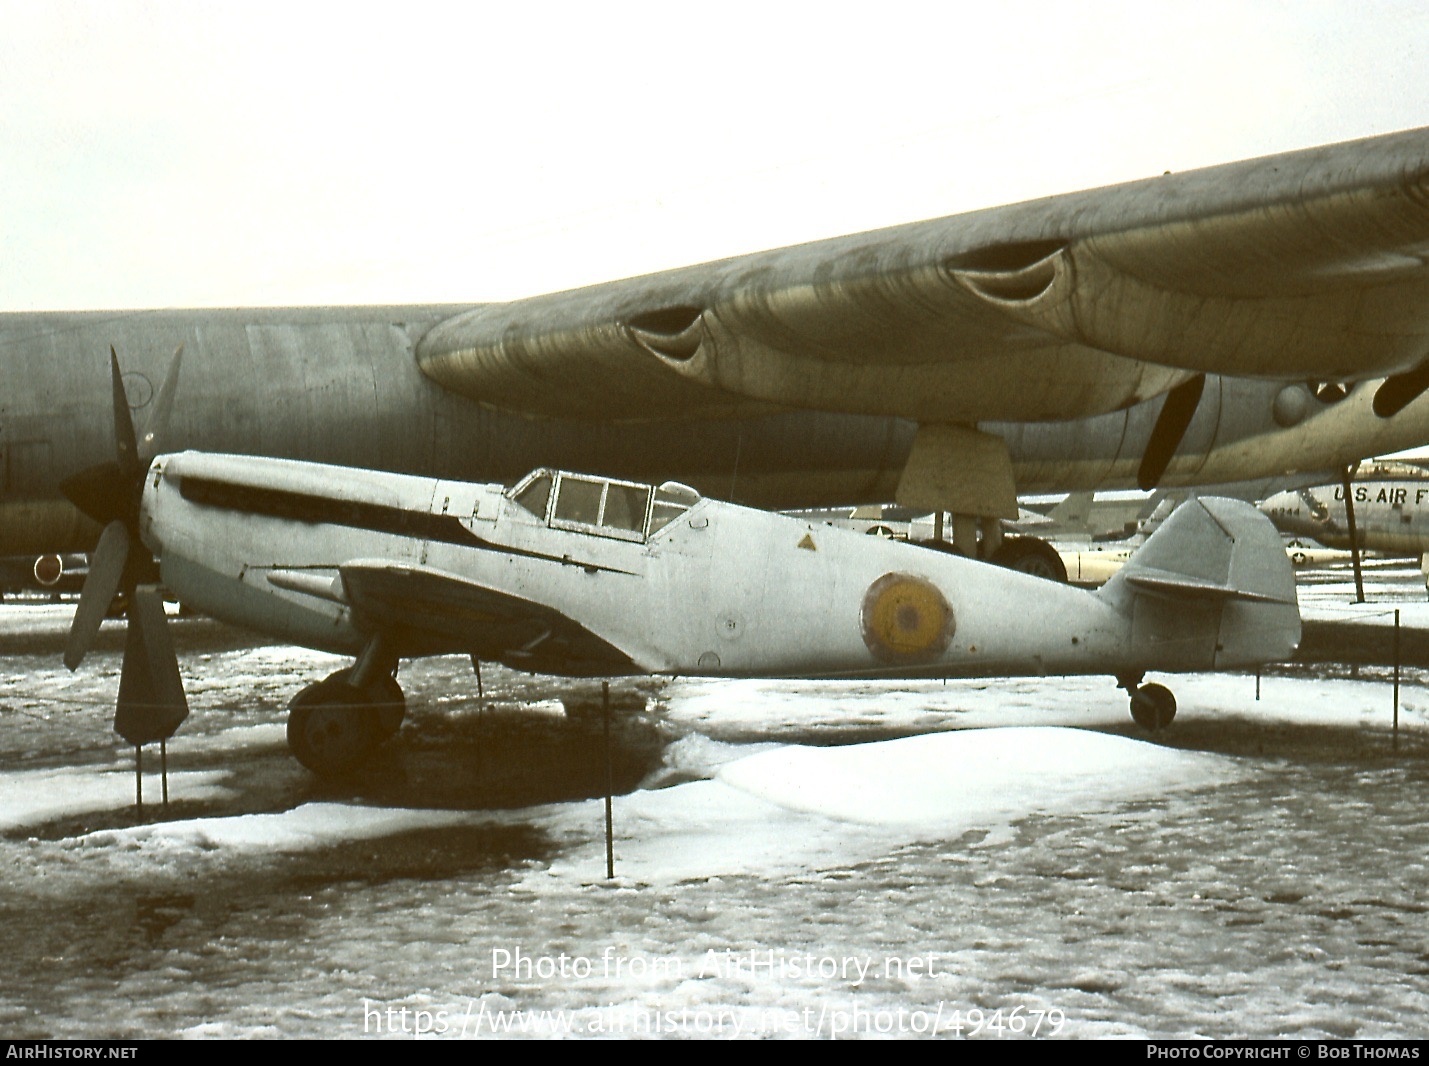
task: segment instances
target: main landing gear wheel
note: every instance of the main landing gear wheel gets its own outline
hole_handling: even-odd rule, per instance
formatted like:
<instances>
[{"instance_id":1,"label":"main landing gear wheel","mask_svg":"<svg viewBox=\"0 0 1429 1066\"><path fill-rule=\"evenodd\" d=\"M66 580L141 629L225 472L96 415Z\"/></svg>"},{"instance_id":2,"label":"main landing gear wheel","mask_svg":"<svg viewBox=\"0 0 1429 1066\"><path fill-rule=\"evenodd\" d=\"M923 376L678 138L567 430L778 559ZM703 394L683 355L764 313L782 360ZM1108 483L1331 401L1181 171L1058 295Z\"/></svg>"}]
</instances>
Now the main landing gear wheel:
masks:
<instances>
[{"instance_id":1,"label":"main landing gear wheel","mask_svg":"<svg viewBox=\"0 0 1429 1066\"><path fill-rule=\"evenodd\" d=\"M1138 686L1131 694L1130 709L1134 721L1140 726L1150 732L1156 732L1168 727L1174 719L1176 712L1176 701L1172 692L1164 686L1155 683Z\"/></svg>"},{"instance_id":2,"label":"main landing gear wheel","mask_svg":"<svg viewBox=\"0 0 1429 1066\"><path fill-rule=\"evenodd\" d=\"M396 734L405 715L405 704L400 685L389 675L385 675L360 690L348 681L350 670L342 670L304 689L291 701L287 729L288 744L293 754L303 766L320 775L329 776L347 773L369 758L378 745Z\"/></svg>"},{"instance_id":3,"label":"main landing gear wheel","mask_svg":"<svg viewBox=\"0 0 1429 1066\"><path fill-rule=\"evenodd\" d=\"M390 739L398 733L405 716L405 700L403 692L396 679L390 675L384 675L368 685L367 694L376 712L377 729L380 743Z\"/></svg>"},{"instance_id":4,"label":"main landing gear wheel","mask_svg":"<svg viewBox=\"0 0 1429 1066\"><path fill-rule=\"evenodd\" d=\"M1068 578L1066 568L1060 556L1050 544L1036 536L1007 537L990 558L990 562L1003 567L1066 584Z\"/></svg>"}]
</instances>

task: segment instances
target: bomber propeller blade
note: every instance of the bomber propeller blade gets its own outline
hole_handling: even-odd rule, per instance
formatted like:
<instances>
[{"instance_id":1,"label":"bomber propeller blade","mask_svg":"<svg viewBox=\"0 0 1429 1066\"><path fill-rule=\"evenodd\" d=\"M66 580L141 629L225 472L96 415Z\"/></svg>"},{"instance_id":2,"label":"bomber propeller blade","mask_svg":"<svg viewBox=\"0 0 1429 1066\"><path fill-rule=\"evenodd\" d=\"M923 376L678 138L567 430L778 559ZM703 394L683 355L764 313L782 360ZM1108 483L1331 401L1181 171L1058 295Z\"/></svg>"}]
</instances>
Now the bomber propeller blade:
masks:
<instances>
[{"instance_id":1,"label":"bomber propeller blade","mask_svg":"<svg viewBox=\"0 0 1429 1066\"><path fill-rule=\"evenodd\" d=\"M1167 393L1138 470L1137 482L1142 491L1156 488L1181 442L1198 407L1205 385L1205 374L1200 374L1177 386Z\"/></svg>"},{"instance_id":2,"label":"bomber propeller blade","mask_svg":"<svg viewBox=\"0 0 1429 1066\"><path fill-rule=\"evenodd\" d=\"M1375 414L1382 418L1389 418L1400 412L1429 388L1429 360L1412 369L1387 378L1376 391L1372 404Z\"/></svg>"}]
</instances>

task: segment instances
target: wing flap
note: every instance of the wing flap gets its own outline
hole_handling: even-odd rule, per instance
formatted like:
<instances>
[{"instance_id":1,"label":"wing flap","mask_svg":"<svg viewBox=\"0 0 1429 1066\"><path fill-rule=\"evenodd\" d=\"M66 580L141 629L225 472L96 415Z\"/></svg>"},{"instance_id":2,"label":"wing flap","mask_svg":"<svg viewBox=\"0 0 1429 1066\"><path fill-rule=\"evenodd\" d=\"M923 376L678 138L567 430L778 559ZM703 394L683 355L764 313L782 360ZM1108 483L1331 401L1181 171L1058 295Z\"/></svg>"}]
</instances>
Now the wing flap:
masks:
<instances>
[{"instance_id":1,"label":"wing flap","mask_svg":"<svg viewBox=\"0 0 1429 1066\"><path fill-rule=\"evenodd\" d=\"M629 655L554 607L444 571L377 560L357 560L338 567L344 593L361 628L397 633L400 641L422 654L459 652L535 672L583 676L611 676L639 671Z\"/></svg>"}]
</instances>

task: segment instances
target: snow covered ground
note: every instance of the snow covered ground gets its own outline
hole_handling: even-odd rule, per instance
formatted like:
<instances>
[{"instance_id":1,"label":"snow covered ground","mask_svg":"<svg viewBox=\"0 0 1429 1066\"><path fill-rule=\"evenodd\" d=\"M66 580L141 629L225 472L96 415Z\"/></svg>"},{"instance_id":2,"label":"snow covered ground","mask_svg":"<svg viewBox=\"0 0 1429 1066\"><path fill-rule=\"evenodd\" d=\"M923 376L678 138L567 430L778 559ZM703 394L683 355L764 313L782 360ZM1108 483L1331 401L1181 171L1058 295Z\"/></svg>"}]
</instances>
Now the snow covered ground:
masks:
<instances>
[{"instance_id":1,"label":"snow covered ground","mask_svg":"<svg viewBox=\"0 0 1429 1066\"><path fill-rule=\"evenodd\" d=\"M615 879L606 879L605 802L559 796L576 763L556 763L523 806L484 802L483 780L583 727L572 748L599 761L599 731L550 712L553 698L598 696L598 687L491 671L484 706L464 660L432 660L407 672L410 720L369 781L343 789L315 782L283 753L282 704L298 686L334 668L330 656L258 646L199 621L179 637L195 715L168 747L170 813L156 809L157 775L147 774L145 819L133 814L133 762L107 731L118 642L73 678L56 663L64 608L0 608L0 793L0 1030L11 1036L850 1036L1422 1036L1429 1027L1429 833L1422 813L1429 776L1429 695L1420 672L1404 676L1396 750L1387 677L1289 671L1250 675L1167 678L1182 708L1173 731L1152 741L1130 725L1124 696L1105 678L886 683L680 681L615 685L617 703L642 724L617 730L615 756L643 785L613 799ZM1350 609L1339 574L1305 589L1305 612L1403 610L1402 624L1429 625L1417 571L1375 575L1381 603Z\"/></svg>"}]
</instances>

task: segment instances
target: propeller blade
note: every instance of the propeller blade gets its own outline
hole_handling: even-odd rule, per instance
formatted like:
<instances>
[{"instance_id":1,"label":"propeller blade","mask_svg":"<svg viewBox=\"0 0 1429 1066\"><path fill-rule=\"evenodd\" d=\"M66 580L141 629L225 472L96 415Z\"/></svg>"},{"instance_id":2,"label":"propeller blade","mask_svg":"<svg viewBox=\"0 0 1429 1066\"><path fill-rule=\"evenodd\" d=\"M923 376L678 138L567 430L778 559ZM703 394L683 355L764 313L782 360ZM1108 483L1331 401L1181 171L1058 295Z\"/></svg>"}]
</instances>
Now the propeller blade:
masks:
<instances>
[{"instance_id":1,"label":"propeller blade","mask_svg":"<svg viewBox=\"0 0 1429 1066\"><path fill-rule=\"evenodd\" d=\"M143 474L143 469L139 461L134 427L115 349L111 346L111 369L116 457L121 473L126 481L133 481Z\"/></svg>"},{"instance_id":2,"label":"propeller blade","mask_svg":"<svg viewBox=\"0 0 1429 1066\"><path fill-rule=\"evenodd\" d=\"M137 520L138 497L148 464L162 449L174 401L183 350L182 343L176 349L156 399L141 442L137 442L115 349L111 346L111 369L116 455L116 461L94 465L62 480L60 487L65 496L86 515L102 524L121 519L133 525Z\"/></svg>"},{"instance_id":3,"label":"propeller blade","mask_svg":"<svg viewBox=\"0 0 1429 1066\"><path fill-rule=\"evenodd\" d=\"M188 715L188 706L161 597L155 587L146 585L135 588L128 610L128 629L115 718L115 731L128 742L136 746L170 738Z\"/></svg>"},{"instance_id":4,"label":"propeller blade","mask_svg":"<svg viewBox=\"0 0 1429 1066\"><path fill-rule=\"evenodd\" d=\"M180 344L175 351L139 444L138 458L145 465L164 449L163 442L166 435L176 389L184 346Z\"/></svg>"},{"instance_id":5,"label":"propeller blade","mask_svg":"<svg viewBox=\"0 0 1429 1066\"><path fill-rule=\"evenodd\" d=\"M1170 390L1163 403L1138 471L1137 483L1142 490L1150 490L1157 487L1170 461L1178 448L1196 411L1205 386L1205 374L1200 374Z\"/></svg>"},{"instance_id":6,"label":"propeller blade","mask_svg":"<svg viewBox=\"0 0 1429 1066\"><path fill-rule=\"evenodd\" d=\"M82 513L103 525L128 517L132 503L132 491L124 481L122 472L116 463L110 462L86 468L60 481L60 490Z\"/></svg>"},{"instance_id":7,"label":"propeller blade","mask_svg":"<svg viewBox=\"0 0 1429 1066\"><path fill-rule=\"evenodd\" d=\"M129 535L122 521L114 521L104 528L95 552L91 557L89 571L84 582L72 624L63 661L71 671L75 670L88 652L119 589L128 562L130 543Z\"/></svg>"},{"instance_id":8,"label":"propeller blade","mask_svg":"<svg viewBox=\"0 0 1429 1066\"><path fill-rule=\"evenodd\" d=\"M1388 418L1398 413L1420 396L1429 386L1429 361L1406 372L1389 377L1377 388L1372 404L1375 414L1382 418Z\"/></svg>"}]
</instances>

